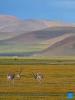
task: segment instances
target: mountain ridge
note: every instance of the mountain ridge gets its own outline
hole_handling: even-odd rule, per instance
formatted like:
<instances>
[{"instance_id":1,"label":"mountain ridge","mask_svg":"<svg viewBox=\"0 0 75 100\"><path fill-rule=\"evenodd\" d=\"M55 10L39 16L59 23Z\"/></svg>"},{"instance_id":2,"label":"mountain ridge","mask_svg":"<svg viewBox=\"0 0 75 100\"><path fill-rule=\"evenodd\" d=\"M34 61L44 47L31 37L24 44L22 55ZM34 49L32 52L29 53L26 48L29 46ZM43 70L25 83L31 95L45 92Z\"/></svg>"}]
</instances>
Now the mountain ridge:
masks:
<instances>
[{"instance_id":1,"label":"mountain ridge","mask_svg":"<svg viewBox=\"0 0 75 100\"><path fill-rule=\"evenodd\" d=\"M75 24L70 24L59 22L50 21L46 20L21 20L17 18L14 16L8 16L0 15L0 55L10 56L26 56L31 57L36 56L34 57L43 56L49 56L47 57L54 56L75 56Z\"/></svg>"}]
</instances>

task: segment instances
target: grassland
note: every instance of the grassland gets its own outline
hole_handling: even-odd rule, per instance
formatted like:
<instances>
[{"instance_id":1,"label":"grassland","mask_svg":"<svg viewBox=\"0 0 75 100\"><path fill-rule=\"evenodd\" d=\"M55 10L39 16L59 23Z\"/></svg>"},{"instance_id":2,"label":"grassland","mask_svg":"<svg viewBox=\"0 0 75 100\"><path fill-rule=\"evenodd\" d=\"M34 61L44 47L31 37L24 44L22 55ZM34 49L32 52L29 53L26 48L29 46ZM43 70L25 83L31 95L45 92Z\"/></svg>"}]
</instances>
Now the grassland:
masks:
<instances>
[{"instance_id":1,"label":"grassland","mask_svg":"<svg viewBox=\"0 0 75 100\"><path fill-rule=\"evenodd\" d=\"M68 100L66 96L66 93L71 91L74 92L75 92L75 66L74 62L75 60L70 59L70 65L69 63L68 65L69 59L68 60L66 59L68 62L66 63L64 63L66 61L64 60L59 59L59 65L57 59L56 62L52 59L53 60L47 59L48 60L42 59L44 60L34 59L27 59L15 58L17 59L11 58L13 59L7 58L0 58L0 100L32 100ZM8 81L7 79L7 75L10 71L11 72L16 74L19 73L20 69L22 70L21 77L20 81L15 78L14 82L14 86L12 81ZM38 72L42 73L44 77L40 84L37 80L35 80L32 73L36 73ZM54 65L53 62L50 61L54 61ZM61 63L62 60L63 63ZM30 64L27 63L31 62L30 63ZM34 61L35 63L32 62ZM40 64L39 62L40 60ZM75 98L74 99L71 100L74 100Z\"/></svg>"}]
</instances>

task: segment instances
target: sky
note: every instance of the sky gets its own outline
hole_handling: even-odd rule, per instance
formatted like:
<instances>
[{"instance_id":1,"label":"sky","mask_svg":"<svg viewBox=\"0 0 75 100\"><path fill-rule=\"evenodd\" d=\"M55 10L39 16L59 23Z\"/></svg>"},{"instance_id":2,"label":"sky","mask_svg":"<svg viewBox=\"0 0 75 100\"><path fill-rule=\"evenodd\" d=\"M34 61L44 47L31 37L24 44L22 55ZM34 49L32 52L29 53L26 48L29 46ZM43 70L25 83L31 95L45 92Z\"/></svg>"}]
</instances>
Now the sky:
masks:
<instances>
[{"instance_id":1,"label":"sky","mask_svg":"<svg viewBox=\"0 0 75 100\"><path fill-rule=\"evenodd\" d=\"M47 20L60 21L69 22L73 22L71 23L75 22L75 0L0 0L0 14L3 15L10 15L15 16L21 19L38 19Z\"/></svg>"}]
</instances>

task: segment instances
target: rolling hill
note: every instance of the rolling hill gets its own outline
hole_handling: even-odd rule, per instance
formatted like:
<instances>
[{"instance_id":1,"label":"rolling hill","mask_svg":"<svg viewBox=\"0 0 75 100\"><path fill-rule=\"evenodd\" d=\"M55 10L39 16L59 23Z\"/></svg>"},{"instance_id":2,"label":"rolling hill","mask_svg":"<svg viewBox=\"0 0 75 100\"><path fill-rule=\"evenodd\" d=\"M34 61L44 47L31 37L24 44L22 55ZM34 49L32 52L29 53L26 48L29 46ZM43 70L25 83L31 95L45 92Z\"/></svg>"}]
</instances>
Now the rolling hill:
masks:
<instances>
[{"instance_id":1,"label":"rolling hill","mask_svg":"<svg viewBox=\"0 0 75 100\"><path fill-rule=\"evenodd\" d=\"M34 57L44 56L48 57L53 56L75 56L75 25L73 24L69 25L71 24L62 23L58 22L54 22L46 20L22 20L15 18L17 17L12 16L8 16L0 15L0 56L19 56Z\"/></svg>"}]
</instances>

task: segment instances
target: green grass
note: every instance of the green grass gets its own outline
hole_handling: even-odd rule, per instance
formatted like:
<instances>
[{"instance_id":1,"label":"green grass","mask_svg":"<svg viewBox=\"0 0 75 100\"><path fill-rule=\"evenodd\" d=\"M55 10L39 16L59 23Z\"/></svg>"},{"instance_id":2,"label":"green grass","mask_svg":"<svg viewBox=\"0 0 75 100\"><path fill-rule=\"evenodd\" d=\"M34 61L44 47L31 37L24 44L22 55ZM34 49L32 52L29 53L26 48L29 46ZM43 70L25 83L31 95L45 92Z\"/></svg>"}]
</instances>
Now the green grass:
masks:
<instances>
[{"instance_id":1,"label":"green grass","mask_svg":"<svg viewBox=\"0 0 75 100\"><path fill-rule=\"evenodd\" d=\"M43 57L39 58L30 57L32 58L17 57L15 56L13 57L0 57L0 64L75 64L75 57L69 57L71 58L67 57L61 57L55 58L57 57L49 58L41 58Z\"/></svg>"},{"instance_id":2,"label":"green grass","mask_svg":"<svg viewBox=\"0 0 75 100\"><path fill-rule=\"evenodd\" d=\"M40 51L44 49L46 47L44 45L40 44L21 44L17 45L19 44L11 45L7 44L9 45L0 45L0 53L11 53L24 52L31 52Z\"/></svg>"}]
</instances>

